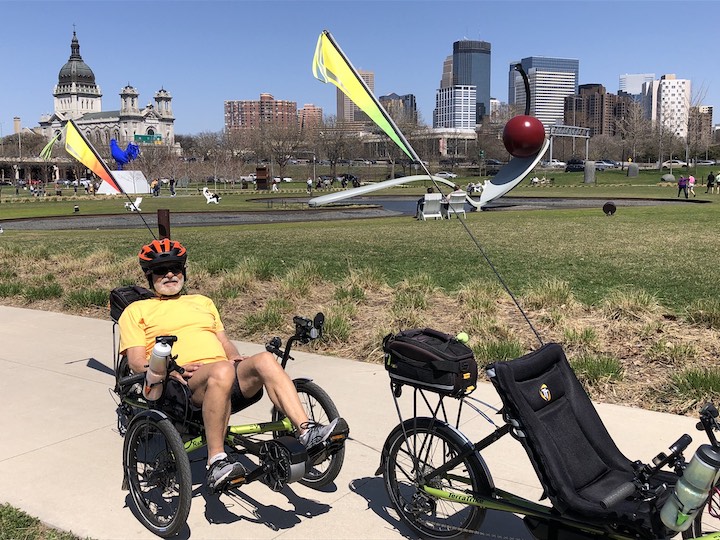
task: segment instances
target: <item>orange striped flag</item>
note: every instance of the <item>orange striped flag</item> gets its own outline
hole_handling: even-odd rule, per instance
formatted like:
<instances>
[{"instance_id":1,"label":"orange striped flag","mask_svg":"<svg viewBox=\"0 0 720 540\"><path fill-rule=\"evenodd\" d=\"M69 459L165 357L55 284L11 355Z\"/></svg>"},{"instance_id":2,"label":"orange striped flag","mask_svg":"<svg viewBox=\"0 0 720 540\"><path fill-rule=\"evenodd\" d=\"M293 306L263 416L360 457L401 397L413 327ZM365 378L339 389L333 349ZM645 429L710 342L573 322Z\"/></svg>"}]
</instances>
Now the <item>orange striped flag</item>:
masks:
<instances>
[{"instance_id":1,"label":"orange striped flag","mask_svg":"<svg viewBox=\"0 0 720 540\"><path fill-rule=\"evenodd\" d=\"M69 120L66 125L65 132L65 148L68 153L89 169L96 175L106 182L119 193L123 193L122 189L103 160L94 148L80 132L73 120Z\"/></svg>"}]
</instances>

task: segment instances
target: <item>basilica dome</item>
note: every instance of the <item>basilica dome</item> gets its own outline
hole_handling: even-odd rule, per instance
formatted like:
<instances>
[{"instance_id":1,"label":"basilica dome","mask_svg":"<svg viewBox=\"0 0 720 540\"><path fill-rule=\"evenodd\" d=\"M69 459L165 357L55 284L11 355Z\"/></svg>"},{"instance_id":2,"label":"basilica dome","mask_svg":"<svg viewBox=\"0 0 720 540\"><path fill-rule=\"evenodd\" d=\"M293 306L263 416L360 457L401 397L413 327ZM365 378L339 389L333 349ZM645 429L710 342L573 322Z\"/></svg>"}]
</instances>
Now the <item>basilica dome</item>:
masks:
<instances>
[{"instance_id":1,"label":"basilica dome","mask_svg":"<svg viewBox=\"0 0 720 540\"><path fill-rule=\"evenodd\" d=\"M58 85L64 85L72 83L78 83L84 85L95 85L95 76L92 70L83 60L80 54L80 49L78 40L75 32L73 32L73 36L71 44L71 54L69 60L60 70L58 80Z\"/></svg>"}]
</instances>

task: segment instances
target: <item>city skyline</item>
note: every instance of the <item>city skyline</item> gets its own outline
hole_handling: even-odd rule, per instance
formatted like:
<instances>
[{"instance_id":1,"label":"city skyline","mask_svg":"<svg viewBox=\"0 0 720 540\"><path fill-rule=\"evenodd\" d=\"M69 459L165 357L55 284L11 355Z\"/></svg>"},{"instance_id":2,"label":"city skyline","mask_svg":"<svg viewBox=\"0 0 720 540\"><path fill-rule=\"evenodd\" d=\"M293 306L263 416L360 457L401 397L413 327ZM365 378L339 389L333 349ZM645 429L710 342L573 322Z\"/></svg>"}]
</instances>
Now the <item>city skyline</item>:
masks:
<instances>
[{"instance_id":1,"label":"city skyline","mask_svg":"<svg viewBox=\"0 0 720 540\"><path fill-rule=\"evenodd\" d=\"M231 1L217 2L167 1L127 2L121 11L114 2L52 1L0 1L0 13L5 21L0 46L5 85L0 86L0 129L4 136L12 133L13 117L19 116L23 127L36 127L41 116L53 110L52 92L60 69L67 60L74 24L84 59L93 70L103 94L103 110L115 109L121 89L129 84L141 90L140 105L151 102L154 93L163 88L172 93L177 135L222 130L224 101L255 99L262 93L271 93L278 99L322 107L326 114L335 114L336 92L312 78L310 66L316 41L322 29L329 29L356 68L375 73L375 95L414 94L422 121L431 125L439 72L454 42L465 39L486 41L492 45L491 74L491 97L507 103L507 75L510 62L530 56L577 58L580 63L578 84L598 83L617 94L620 75L637 73L676 74L679 79L691 79L694 99L704 96L700 103L720 109L720 79L709 67L713 65L711 53L714 15L720 15L720 4L707 1L559 1L515 2L434 0L430 1L386 1L286 2ZM696 14L686 39L668 27L669 39L661 39L669 18L681 18L681 13Z\"/></svg>"}]
</instances>

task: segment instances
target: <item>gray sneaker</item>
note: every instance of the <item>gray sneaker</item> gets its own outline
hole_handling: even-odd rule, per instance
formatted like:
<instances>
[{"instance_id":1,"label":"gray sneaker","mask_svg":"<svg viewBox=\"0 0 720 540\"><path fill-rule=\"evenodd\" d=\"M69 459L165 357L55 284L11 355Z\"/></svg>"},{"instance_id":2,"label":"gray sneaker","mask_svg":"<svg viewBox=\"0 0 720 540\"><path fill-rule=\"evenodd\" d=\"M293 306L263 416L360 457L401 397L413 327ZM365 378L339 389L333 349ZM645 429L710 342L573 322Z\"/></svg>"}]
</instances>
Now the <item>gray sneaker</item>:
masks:
<instances>
[{"instance_id":1,"label":"gray sneaker","mask_svg":"<svg viewBox=\"0 0 720 540\"><path fill-rule=\"evenodd\" d=\"M227 457L216 461L209 468L206 479L207 486L211 492L222 490L229 481L245 474L245 469L241 463L228 461Z\"/></svg>"},{"instance_id":2,"label":"gray sneaker","mask_svg":"<svg viewBox=\"0 0 720 540\"><path fill-rule=\"evenodd\" d=\"M301 427L307 430L297 438L307 449L309 449L327 440L337 425L339 418L337 418L325 426L316 422L310 421L303 423Z\"/></svg>"}]
</instances>

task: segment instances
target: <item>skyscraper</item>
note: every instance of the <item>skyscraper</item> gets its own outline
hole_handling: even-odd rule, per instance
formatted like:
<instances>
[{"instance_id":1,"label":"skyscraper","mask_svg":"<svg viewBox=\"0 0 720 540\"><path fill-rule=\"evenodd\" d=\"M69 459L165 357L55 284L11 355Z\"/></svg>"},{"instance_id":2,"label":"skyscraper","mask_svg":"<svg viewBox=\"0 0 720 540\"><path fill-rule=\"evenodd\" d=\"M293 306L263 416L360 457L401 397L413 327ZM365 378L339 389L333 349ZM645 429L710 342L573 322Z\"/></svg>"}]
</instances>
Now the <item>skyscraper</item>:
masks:
<instances>
[{"instance_id":1,"label":"skyscraper","mask_svg":"<svg viewBox=\"0 0 720 540\"><path fill-rule=\"evenodd\" d=\"M491 62L491 44L485 41L463 40L453 43L452 68L452 86L476 86L476 123L481 123L482 118L490 113L490 84Z\"/></svg>"},{"instance_id":2,"label":"skyscraper","mask_svg":"<svg viewBox=\"0 0 720 540\"><path fill-rule=\"evenodd\" d=\"M655 78L655 73L646 73L644 74L624 74L619 76L619 90L633 96L634 99L639 99L642 95L642 88L644 83L652 82Z\"/></svg>"},{"instance_id":3,"label":"skyscraper","mask_svg":"<svg viewBox=\"0 0 720 540\"><path fill-rule=\"evenodd\" d=\"M368 116L345 94L338 88L337 91L337 120L340 122L371 122ZM368 87L374 94L374 72L358 70L359 75Z\"/></svg>"},{"instance_id":4,"label":"skyscraper","mask_svg":"<svg viewBox=\"0 0 720 540\"><path fill-rule=\"evenodd\" d=\"M522 99L524 106L525 100L520 94L524 94L524 87L522 81L521 75L514 69L514 65L520 63L526 73L529 73L530 69L535 68L545 72L560 73L570 73L574 74L574 86L572 90L572 94L578 94L579 66L579 60L575 59L571 59L537 56L525 57L519 62L511 62L509 68L508 99L508 104L512 105L517 103L518 99Z\"/></svg>"},{"instance_id":5,"label":"skyscraper","mask_svg":"<svg viewBox=\"0 0 720 540\"><path fill-rule=\"evenodd\" d=\"M571 59L544 57L528 57L519 61L527 75L530 85L531 114L539 119L547 129L551 125L564 122L564 103L565 97L577 94L578 86L579 60ZM521 110L525 107L526 99L524 84L521 75L514 67L518 62L511 62L509 76L508 103L517 105Z\"/></svg>"},{"instance_id":6,"label":"skyscraper","mask_svg":"<svg viewBox=\"0 0 720 540\"><path fill-rule=\"evenodd\" d=\"M438 89L436 93L436 105L433 115L433 128L439 128L466 129L475 129L476 121L476 110L477 102L475 86L456 85L451 87Z\"/></svg>"},{"instance_id":7,"label":"skyscraper","mask_svg":"<svg viewBox=\"0 0 720 540\"><path fill-rule=\"evenodd\" d=\"M400 96L395 93L378 97L380 103L396 122L409 123L417 124L417 114L416 99L414 94L408 94Z\"/></svg>"}]
</instances>

